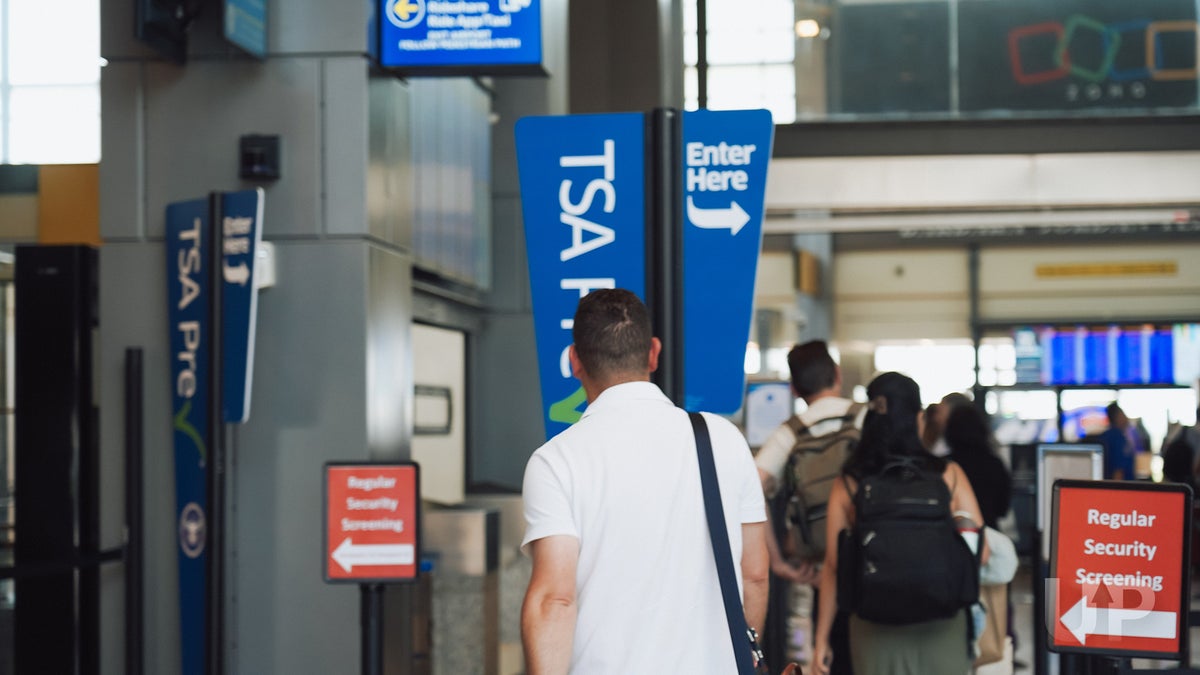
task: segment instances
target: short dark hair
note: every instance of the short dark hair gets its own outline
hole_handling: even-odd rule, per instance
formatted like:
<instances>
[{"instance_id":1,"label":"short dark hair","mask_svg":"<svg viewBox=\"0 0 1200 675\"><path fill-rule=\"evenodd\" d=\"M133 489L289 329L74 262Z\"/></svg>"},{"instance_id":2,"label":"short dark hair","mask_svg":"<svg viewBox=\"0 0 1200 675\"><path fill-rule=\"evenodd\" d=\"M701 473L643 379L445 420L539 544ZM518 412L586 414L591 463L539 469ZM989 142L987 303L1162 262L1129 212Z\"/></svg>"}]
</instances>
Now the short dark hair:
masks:
<instances>
[{"instance_id":1,"label":"short dark hair","mask_svg":"<svg viewBox=\"0 0 1200 675\"><path fill-rule=\"evenodd\" d=\"M646 373L649 368L649 354L653 338L650 316L645 304L632 292L624 289L602 289L593 291L581 299L574 316L573 333L575 352L587 373L594 378L623 373Z\"/></svg>"},{"instance_id":2,"label":"short dark hair","mask_svg":"<svg viewBox=\"0 0 1200 675\"><path fill-rule=\"evenodd\" d=\"M1110 424L1115 424L1117 419L1118 414L1125 414L1116 401L1108 405L1105 410L1108 420Z\"/></svg>"},{"instance_id":3,"label":"short dark hair","mask_svg":"<svg viewBox=\"0 0 1200 675\"><path fill-rule=\"evenodd\" d=\"M829 353L827 343L819 339L794 346L787 356L792 385L797 395L803 398L807 398L833 386L837 380L837 365Z\"/></svg>"}]
</instances>

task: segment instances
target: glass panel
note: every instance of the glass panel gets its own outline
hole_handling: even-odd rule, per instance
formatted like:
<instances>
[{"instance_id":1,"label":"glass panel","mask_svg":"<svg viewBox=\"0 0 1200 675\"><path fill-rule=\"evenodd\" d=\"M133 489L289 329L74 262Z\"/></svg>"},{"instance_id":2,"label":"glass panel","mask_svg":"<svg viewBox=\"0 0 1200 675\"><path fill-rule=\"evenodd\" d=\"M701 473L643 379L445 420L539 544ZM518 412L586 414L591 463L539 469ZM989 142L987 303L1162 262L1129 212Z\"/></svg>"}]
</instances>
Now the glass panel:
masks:
<instances>
[{"instance_id":1,"label":"glass panel","mask_svg":"<svg viewBox=\"0 0 1200 675\"><path fill-rule=\"evenodd\" d=\"M710 68L708 80L709 89L708 108L716 110L766 108L772 112L776 124L791 123L795 118L795 83L793 66L789 64L768 65L716 66Z\"/></svg>"},{"instance_id":2,"label":"glass panel","mask_svg":"<svg viewBox=\"0 0 1200 675\"><path fill-rule=\"evenodd\" d=\"M8 162L17 164L94 163L100 160L100 99L99 84L81 86L47 87L15 87L11 89Z\"/></svg>"},{"instance_id":3,"label":"glass panel","mask_svg":"<svg viewBox=\"0 0 1200 675\"><path fill-rule=\"evenodd\" d=\"M920 387L923 404L940 401L947 393L969 391L974 383L974 358L972 345L967 341L949 341L943 342L923 341L917 344L894 344L877 346L875 353L875 369L880 372L893 371L904 373L916 381Z\"/></svg>"},{"instance_id":4,"label":"glass panel","mask_svg":"<svg viewBox=\"0 0 1200 675\"><path fill-rule=\"evenodd\" d=\"M7 34L7 50L10 82L15 85L40 84L85 84L99 82L100 53L99 42L99 0L7 0L11 25L21 27Z\"/></svg>"},{"instance_id":5,"label":"glass panel","mask_svg":"<svg viewBox=\"0 0 1200 675\"><path fill-rule=\"evenodd\" d=\"M708 0L708 63L716 65L793 64L799 83L784 94L761 76L724 93L730 72L709 71L709 91L726 108L744 108L786 98L808 118L837 120L1111 116L1200 113L1200 27L1196 0L1060 0L878 0L838 2L816 0ZM776 121L796 119L792 112Z\"/></svg>"},{"instance_id":6,"label":"glass panel","mask_svg":"<svg viewBox=\"0 0 1200 675\"><path fill-rule=\"evenodd\" d=\"M794 9L791 3L784 0L710 0L707 5L708 13L707 20L708 32L707 55L709 64L778 63L789 63L794 60L795 40L793 31Z\"/></svg>"}]
</instances>

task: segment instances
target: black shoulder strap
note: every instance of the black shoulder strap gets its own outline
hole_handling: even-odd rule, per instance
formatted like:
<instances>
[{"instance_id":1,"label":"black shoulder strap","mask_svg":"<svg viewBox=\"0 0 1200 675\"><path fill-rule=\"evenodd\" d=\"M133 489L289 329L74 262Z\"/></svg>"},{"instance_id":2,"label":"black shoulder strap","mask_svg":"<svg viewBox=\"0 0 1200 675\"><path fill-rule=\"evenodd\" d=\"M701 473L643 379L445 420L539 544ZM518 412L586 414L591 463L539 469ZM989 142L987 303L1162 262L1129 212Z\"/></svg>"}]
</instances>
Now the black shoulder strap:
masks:
<instances>
[{"instance_id":1,"label":"black shoulder strap","mask_svg":"<svg viewBox=\"0 0 1200 675\"><path fill-rule=\"evenodd\" d=\"M706 516L708 522L711 544L716 562L726 616L739 675L753 675L755 670L752 660L749 632L745 619L743 607L738 591L728 535L724 517L711 442L707 426L701 413L689 413L695 437Z\"/></svg>"}]
</instances>

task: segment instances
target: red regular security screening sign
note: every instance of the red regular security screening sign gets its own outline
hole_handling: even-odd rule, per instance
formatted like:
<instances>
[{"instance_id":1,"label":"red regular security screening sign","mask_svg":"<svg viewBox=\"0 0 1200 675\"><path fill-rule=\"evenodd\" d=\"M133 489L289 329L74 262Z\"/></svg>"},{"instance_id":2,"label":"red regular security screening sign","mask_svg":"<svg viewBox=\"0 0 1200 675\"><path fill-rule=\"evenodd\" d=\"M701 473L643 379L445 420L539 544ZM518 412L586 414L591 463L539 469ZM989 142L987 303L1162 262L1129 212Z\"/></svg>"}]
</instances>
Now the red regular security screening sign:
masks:
<instances>
[{"instance_id":1,"label":"red regular security screening sign","mask_svg":"<svg viewBox=\"0 0 1200 675\"><path fill-rule=\"evenodd\" d=\"M418 466L413 463L387 464L326 464L325 469L325 521L324 571L326 581L375 582L409 581L417 578L419 550L419 487Z\"/></svg>"},{"instance_id":2,"label":"red regular security screening sign","mask_svg":"<svg viewBox=\"0 0 1200 675\"><path fill-rule=\"evenodd\" d=\"M1185 485L1130 482L1058 480L1054 485L1051 530L1051 576L1047 607L1050 647L1056 651L1159 658L1178 658L1184 652L1187 629L1192 492Z\"/></svg>"}]
</instances>

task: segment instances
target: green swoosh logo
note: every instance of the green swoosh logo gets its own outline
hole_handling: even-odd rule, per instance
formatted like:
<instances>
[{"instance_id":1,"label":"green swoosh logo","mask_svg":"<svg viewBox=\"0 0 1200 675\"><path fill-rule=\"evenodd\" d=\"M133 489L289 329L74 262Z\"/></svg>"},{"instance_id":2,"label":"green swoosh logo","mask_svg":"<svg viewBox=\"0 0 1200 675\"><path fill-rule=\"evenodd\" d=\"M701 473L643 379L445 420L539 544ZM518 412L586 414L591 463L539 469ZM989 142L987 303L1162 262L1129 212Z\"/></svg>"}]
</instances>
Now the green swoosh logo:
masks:
<instances>
[{"instance_id":1,"label":"green swoosh logo","mask_svg":"<svg viewBox=\"0 0 1200 675\"><path fill-rule=\"evenodd\" d=\"M583 413L579 409L580 405L586 403L586 393L582 386L568 397L551 405L549 411L549 417L551 421L567 424L573 424L581 419Z\"/></svg>"},{"instance_id":2,"label":"green swoosh logo","mask_svg":"<svg viewBox=\"0 0 1200 675\"><path fill-rule=\"evenodd\" d=\"M174 429L184 434L193 441L199 453L201 467L206 463L206 448L202 437L188 419L191 410L192 404L191 400L187 400L174 418Z\"/></svg>"}]
</instances>

